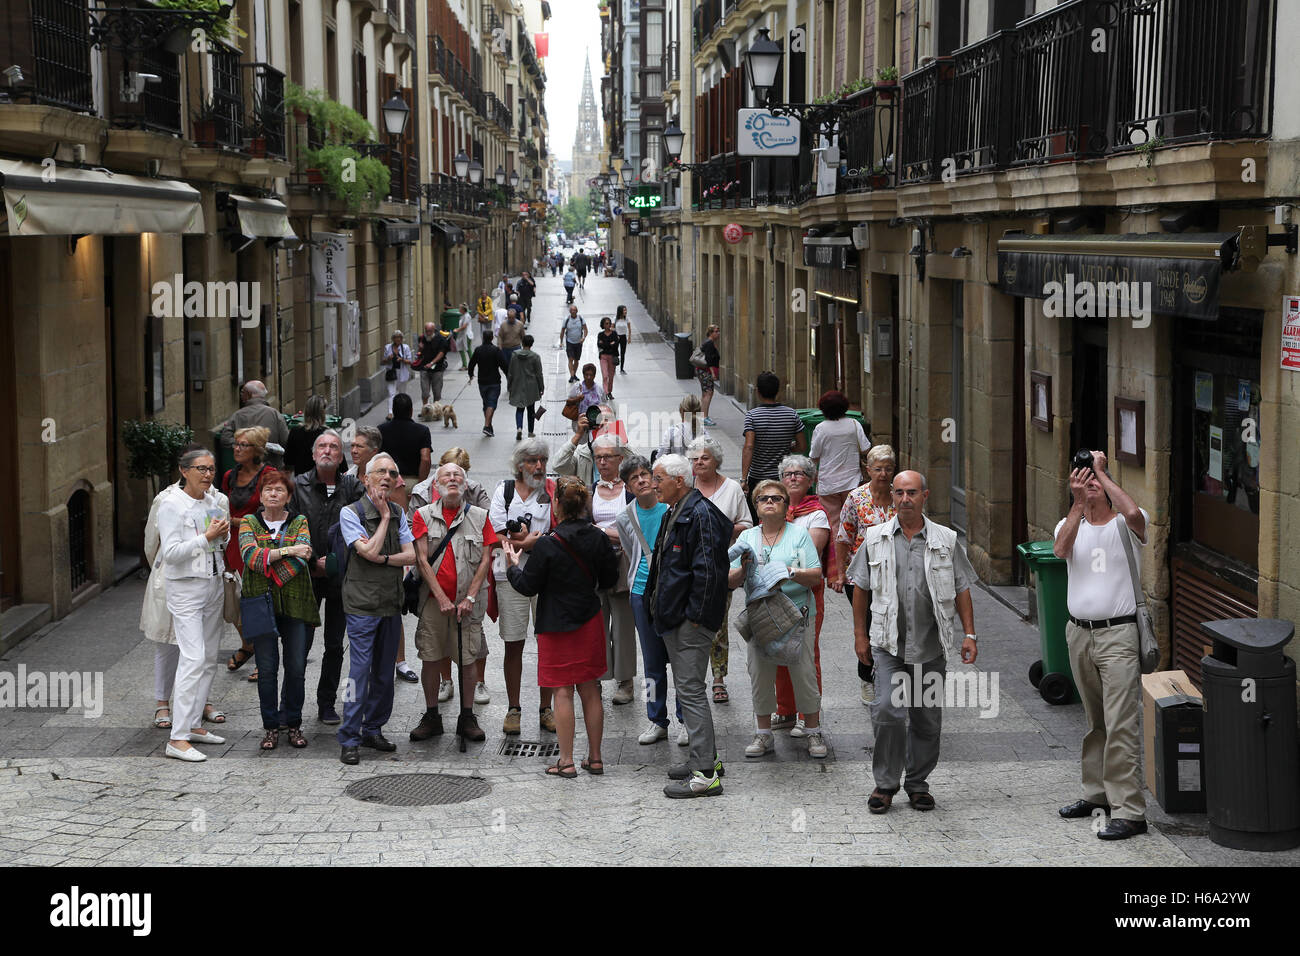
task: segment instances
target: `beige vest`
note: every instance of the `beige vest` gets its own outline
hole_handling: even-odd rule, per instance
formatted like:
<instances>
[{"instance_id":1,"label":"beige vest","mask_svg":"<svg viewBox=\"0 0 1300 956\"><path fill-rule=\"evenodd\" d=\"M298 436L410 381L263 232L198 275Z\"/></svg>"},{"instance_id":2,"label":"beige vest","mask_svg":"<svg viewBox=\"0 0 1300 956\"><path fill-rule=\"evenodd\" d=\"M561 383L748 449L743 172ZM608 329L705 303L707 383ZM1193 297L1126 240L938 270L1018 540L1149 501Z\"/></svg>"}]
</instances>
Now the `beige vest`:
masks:
<instances>
[{"instance_id":1,"label":"beige vest","mask_svg":"<svg viewBox=\"0 0 1300 956\"><path fill-rule=\"evenodd\" d=\"M483 542L487 513L485 509L471 505L466 512L462 504L463 517L456 533L447 547L454 559L457 577L457 595L451 596L456 603L464 600L483 556ZM428 531L426 559L441 542L448 529L443 519L442 501L440 500L418 509ZM488 580L486 575L483 584L475 597L474 617L481 618L486 609ZM429 597L429 590L424 587L421 602L421 614L425 602ZM439 567L446 552L438 561Z\"/></svg>"},{"instance_id":2,"label":"beige vest","mask_svg":"<svg viewBox=\"0 0 1300 956\"><path fill-rule=\"evenodd\" d=\"M893 534L902 534L895 516L885 524L869 527L862 546L866 553L870 576L871 606L870 643L896 657L898 650L898 618L897 571ZM925 575L945 659L952 658L955 605L955 579L953 565L953 552L957 546L956 533L925 518Z\"/></svg>"}]
</instances>

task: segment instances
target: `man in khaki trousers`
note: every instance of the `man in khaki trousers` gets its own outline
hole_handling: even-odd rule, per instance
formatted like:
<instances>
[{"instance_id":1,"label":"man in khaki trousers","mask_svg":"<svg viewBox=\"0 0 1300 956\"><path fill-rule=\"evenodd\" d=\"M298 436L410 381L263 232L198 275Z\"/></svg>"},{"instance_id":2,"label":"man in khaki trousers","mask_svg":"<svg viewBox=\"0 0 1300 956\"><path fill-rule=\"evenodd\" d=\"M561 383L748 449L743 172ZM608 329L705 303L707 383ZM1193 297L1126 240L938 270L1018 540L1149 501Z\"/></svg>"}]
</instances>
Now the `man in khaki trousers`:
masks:
<instances>
[{"instance_id":1,"label":"man in khaki trousers","mask_svg":"<svg viewBox=\"0 0 1300 956\"><path fill-rule=\"evenodd\" d=\"M1066 636L1073 675L1090 725L1082 746L1082 798L1058 811L1063 818L1092 817L1099 809L1110 815L1110 822L1097 833L1101 840L1120 840L1146 832L1145 805L1139 772L1140 724L1140 666L1135 594L1121 535L1129 535L1140 576L1140 548L1145 545L1148 515L1108 476L1106 454L1094 450L1092 468L1075 468L1069 476L1073 502L1069 515L1056 525L1054 554L1066 562L1068 575Z\"/></svg>"}]
</instances>

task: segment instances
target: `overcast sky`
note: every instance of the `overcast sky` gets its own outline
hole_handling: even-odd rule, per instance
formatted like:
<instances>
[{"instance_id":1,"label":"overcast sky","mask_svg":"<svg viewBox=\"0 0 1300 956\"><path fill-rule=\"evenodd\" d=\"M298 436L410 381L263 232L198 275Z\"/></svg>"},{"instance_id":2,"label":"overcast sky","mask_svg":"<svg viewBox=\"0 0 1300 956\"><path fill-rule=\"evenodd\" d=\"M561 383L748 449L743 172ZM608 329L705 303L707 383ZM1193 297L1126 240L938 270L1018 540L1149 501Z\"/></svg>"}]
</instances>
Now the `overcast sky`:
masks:
<instances>
[{"instance_id":1,"label":"overcast sky","mask_svg":"<svg viewBox=\"0 0 1300 956\"><path fill-rule=\"evenodd\" d=\"M581 98L585 55L590 55L593 91L599 115L600 107L600 80L603 73L601 50L601 21L596 0L551 0L552 18L545 23L549 37L549 51L545 63L547 79L545 99L549 127L548 148L560 159L571 159L573 143L577 127L579 102Z\"/></svg>"}]
</instances>

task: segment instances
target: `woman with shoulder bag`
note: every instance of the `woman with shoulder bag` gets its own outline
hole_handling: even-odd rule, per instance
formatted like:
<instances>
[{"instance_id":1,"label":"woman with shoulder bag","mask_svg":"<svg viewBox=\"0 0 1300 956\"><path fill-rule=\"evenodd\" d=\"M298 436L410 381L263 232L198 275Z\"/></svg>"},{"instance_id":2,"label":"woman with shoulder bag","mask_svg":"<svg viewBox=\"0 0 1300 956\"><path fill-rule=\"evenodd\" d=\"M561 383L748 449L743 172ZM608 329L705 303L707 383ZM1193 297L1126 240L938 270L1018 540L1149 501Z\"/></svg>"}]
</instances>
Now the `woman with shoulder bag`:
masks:
<instances>
[{"instance_id":1,"label":"woman with shoulder bag","mask_svg":"<svg viewBox=\"0 0 1300 956\"><path fill-rule=\"evenodd\" d=\"M619 574L614 587L600 592L600 600L606 627L609 666L604 678L618 681L612 702L618 705L630 703L634 697L633 681L636 675L636 632L628 588L628 557L622 548L616 525L617 517L635 497L620 478L621 465L631 450L616 435L602 435L592 442L592 454L597 474L593 481L591 515L593 523L609 537L619 563Z\"/></svg>"},{"instance_id":2,"label":"woman with shoulder bag","mask_svg":"<svg viewBox=\"0 0 1300 956\"><path fill-rule=\"evenodd\" d=\"M245 638L239 615L239 598L238 583L243 570L243 561L238 539L239 523L243 517L256 511L261 504L260 493L262 482L277 470L265 462L269 430L263 427L251 427L238 430L234 436L233 452L236 466L222 476L221 489L228 498L234 532L231 536L225 552L225 561L229 580L226 586L226 621L235 625L241 636L241 646L227 662L228 671L236 671L255 655L252 641ZM248 678L248 682L257 682L258 676L256 669Z\"/></svg>"},{"instance_id":3,"label":"woman with shoulder bag","mask_svg":"<svg viewBox=\"0 0 1300 956\"><path fill-rule=\"evenodd\" d=\"M587 520L590 494L579 478L560 478L554 499L559 525L536 540L525 567L519 568L520 552L509 539L503 540L509 584L523 596L539 595L536 619L539 687L554 688L554 708L560 757L545 773L568 780L577 776L573 756L575 724L574 685L582 702L589 752L581 767L596 776L604 772L600 749L603 731L603 715L599 679L606 667L605 630L597 590L613 587L617 576L617 563L608 537Z\"/></svg>"},{"instance_id":4,"label":"woman with shoulder bag","mask_svg":"<svg viewBox=\"0 0 1300 956\"><path fill-rule=\"evenodd\" d=\"M311 629L321 625L308 565L313 553L307 517L290 510L294 482L288 473L275 471L263 481L259 510L241 519L239 542L244 565L241 607L244 627L254 644L257 663L259 701L265 734L260 749L271 750L278 745L280 727L286 727L290 744L297 749L308 746L301 730L307 652ZM282 691L277 704L277 673L280 665L279 642L284 642L284 679Z\"/></svg>"},{"instance_id":5,"label":"woman with shoulder bag","mask_svg":"<svg viewBox=\"0 0 1300 956\"><path fill-rule=\"evenodd\" d=\"M166 602L180 654L175 676L173 722L165 755L187 761L206 760L191 744L222 744L225 739L201 728L202 702L206 700L216 670L219 645L224 626L223 550L229 536L230 522L228 509L211 487L216 468L213 454L201 447L182 454L179 466L185 482L182 495L173 495L160 504L158 515L159 548L166 580Z\"/></svg>"},{"instance_id":6,"label":"woman with shoulder bag","mask_svg":"<svg viewBox=\"0 0 1300 956\"><path fill-rule=\"evenodd\" d=\"M393 400L398 392L411 377L411 367L414 357L410 347L404 344L402 330L393 330L390 344L386 345L383 355L383 364L389 366L385 373L385 378L388 396L388 408L387 419L391 420L393 416L392 411Z\"/></svg>"},{"instance_id":7,"label":"woman with shoulder bag","mask_svg":"<svg viewBox=\"0 0 1300 956\"><path fill-rule=\"evenodd\" d=\"M805 609L799 662L787 665L797 706L803 714L810 757L821 758L827 757L827 749L819 723L820 697L814 663L814 632L815 604L812 589L820 585L822 577L819 559L811 537L805 529L787 521L790 497L788 490L778 481L766 480L758 483L753 493L760 524L740 533L737 545L746 545L746 553L732 560L728 583L733 589L746 582L751 563L756 561L758 565L779 564L788 568L788 576L780 584L781 591L796 607ZM757 727L753 742L744 749L747 759L773 753L772 714L777 705L775 687L777 662L765 654L755 641L750 641L746 647L752 698Z\"/></svg>"}]
</instances>

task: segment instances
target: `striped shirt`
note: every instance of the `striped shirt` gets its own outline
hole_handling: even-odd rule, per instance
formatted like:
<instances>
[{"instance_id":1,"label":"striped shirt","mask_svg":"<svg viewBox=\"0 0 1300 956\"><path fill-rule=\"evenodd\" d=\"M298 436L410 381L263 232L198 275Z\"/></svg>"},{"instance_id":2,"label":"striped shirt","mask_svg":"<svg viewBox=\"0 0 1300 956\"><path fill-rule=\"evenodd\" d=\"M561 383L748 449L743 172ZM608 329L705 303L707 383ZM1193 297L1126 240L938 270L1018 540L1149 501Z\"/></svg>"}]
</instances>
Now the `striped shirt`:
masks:
<instances>
[{"instance_id":1,"label":"striped shirt","mask_svg":"<svg viewBox=\"0 0 1300 956\"><path fill-rule=\"evenodd\" d=\"M757 481L765 479L779 480L779 463L790 451L791 445L797 435L803 431L803 423L793 408L778 404L759 404L747 413L744 422L743 433L755 432L754 449L747 478L752 486Z\"/></svg>"}]
</instances>

